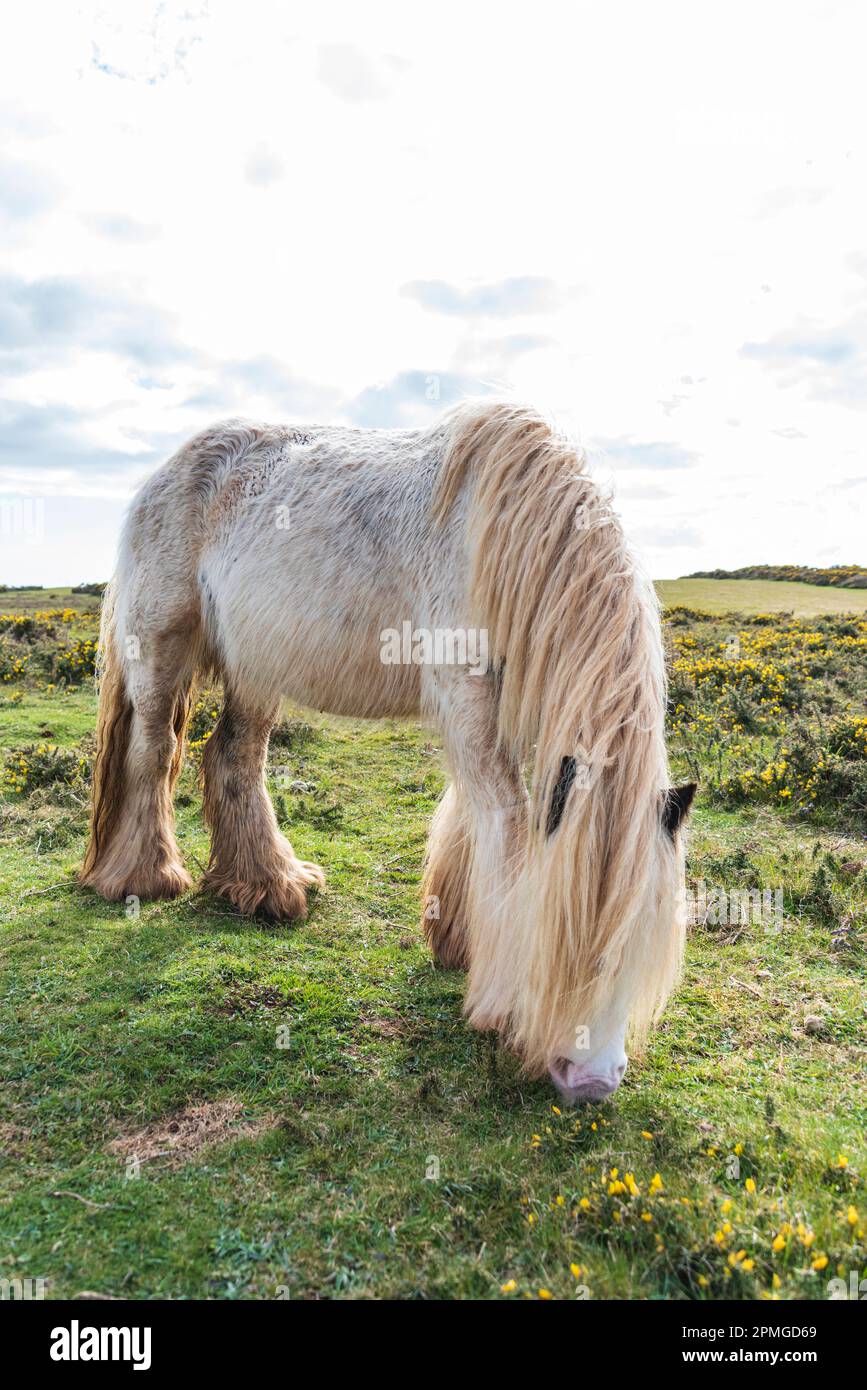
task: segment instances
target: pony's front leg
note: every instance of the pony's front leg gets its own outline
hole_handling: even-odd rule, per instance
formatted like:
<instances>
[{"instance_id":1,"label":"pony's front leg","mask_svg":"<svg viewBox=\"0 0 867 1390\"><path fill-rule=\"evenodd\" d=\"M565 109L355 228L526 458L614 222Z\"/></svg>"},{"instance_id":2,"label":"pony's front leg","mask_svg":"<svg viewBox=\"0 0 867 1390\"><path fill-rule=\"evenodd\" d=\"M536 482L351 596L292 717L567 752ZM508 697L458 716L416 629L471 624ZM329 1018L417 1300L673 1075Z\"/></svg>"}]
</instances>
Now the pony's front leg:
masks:
<instances>
[{"instance_id":1,"label":"pony's front leg","mask_svg":"<svg viewBox=\"0 0 867 1390\"><path fill-rule=\"evenodd\" d=\"M471 807L459 784L453 782L446 789L434 815L429 834L422 883L422 925L432 952L440 964L449 969L467 968L469 961L467 951L467 899L473 852L474 827Z\"/></svg>"},{"instance_id":2,"label":"pony's front leg","mask_svg":"<svg viewBox=\"0 0 867 1390\"><path fill-rule=\"evenodd\" d=\"M223 710L204 752L204 813L212 833L211 853L204 883L216 892L229 898L244 914L260 913L279 920L306 916L307 907L306 889L325 885L321 867L298 859L287 839L280 833L265 783L265 766L270 732L277 713L276 705L263 709L227 690Z\"/></svg>"},{"instance_id":3,"label":"pony's front leg","mask_svg":"<svg viewBox=\"0 0 867 1390\"><path fill-rule=\"evenodd\" d=\"M480 990L486 1001L476 1026L494 1026L501 1011L497 1003L509 964L509 893L522 867L525 849L528 797L520 771L498 744L496 692L492 678L462 672L437 678L437 713L443 728L447 757L454 780L445 793L432 823L423 883L423 924L434 954L445 965L470 969L470 995Z\"/></svg>"}]
</instances>

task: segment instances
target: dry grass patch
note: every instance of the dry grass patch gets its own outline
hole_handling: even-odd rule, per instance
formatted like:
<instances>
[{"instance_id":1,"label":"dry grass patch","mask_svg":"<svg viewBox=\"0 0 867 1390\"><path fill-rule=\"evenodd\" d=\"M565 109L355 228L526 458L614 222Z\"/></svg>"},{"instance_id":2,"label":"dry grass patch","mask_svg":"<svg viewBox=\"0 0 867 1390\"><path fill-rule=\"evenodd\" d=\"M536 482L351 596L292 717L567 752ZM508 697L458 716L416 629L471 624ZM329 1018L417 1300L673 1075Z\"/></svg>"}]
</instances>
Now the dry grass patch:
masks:
<instances>
[{"instance_id":1,"label":"dry grass patch","mask_svg":"<svg viewBox=\"0 0 867 1390\"><path fill-rule=\"evenodd\" d=\"M222 1144L238 1138L250 1138L275 1127L277 1120L271 1113L244 1120L244 1104L233 1097L219 1101L196 1103L130 1133L119 1136L108 1145L108 1151L123 1160L136 1159L143 1163L163 1158L167 1167L179 1166L194 1157L204 1148Z\"/></svg>"},{"instance_id":2,"label":"dry grass patch","mask_svg":"<svg viewBox=\"0 0 867 1390\"><path fill-rule=\"evenodd\" d=\"M398 1016L390 1017L383 1017L367 1015L362 1015L362 1020L365 1026L380 1037L387 1039L406 1038L412 1031L412 1026L409 1020Z\"/></svg>"},{"instance_id":3,"label":"dry grass patch","mask_svg":"<svg viewBox=\"0 0 867 1390\"><path fill-rule=\"evenodd\" d=\"M19 1157L24 1151L30 1136L30 1131L21 1126L6 1122L0 1122L0 1151L8 1158Z\"/></svg>"}]
</instances>

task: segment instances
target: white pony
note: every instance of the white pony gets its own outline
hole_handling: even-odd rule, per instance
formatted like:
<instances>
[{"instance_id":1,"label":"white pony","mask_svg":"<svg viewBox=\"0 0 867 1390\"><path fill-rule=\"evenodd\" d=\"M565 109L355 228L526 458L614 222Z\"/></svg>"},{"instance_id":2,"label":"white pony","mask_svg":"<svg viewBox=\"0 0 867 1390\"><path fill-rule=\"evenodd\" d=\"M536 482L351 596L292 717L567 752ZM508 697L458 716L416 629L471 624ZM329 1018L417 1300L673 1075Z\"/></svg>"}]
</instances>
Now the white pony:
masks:
<instances>
[{"instance_id":1,"label":"white pony","mask_svg":"<svg viewBox=\"0 0 867 1390\"><path fill-rule=\"evenodd\" d=\"M269 734L282 699L352 717L427 716L439 724L452 777L431 826L422 886L424 927L436 958L468 972L465 1010L473 1027L498 1030L534 1076L548 1069L566 1099L602 1099L617 1087L625 1069L627 1027L639 1037L662 1006L677 974L683 943L683 863L679 829L695 788L669 792L663 734L665 679L657 601L626 547L620 524L574 448L532 409L484 400L462 405L429 430L395 431L221 423L195 437L147 481L131 507L103 614L101 687L91 835L80 878L107 899L171 897L190 887L173 831L172 789L179 770L194 679L208 673L224 682L224 708L204 754L204 812L213 836L205 883L247 913L303 917L308 887L323 884L322 869L300 859L278 829L264 776Z\"/></svg>"}]
</instances>

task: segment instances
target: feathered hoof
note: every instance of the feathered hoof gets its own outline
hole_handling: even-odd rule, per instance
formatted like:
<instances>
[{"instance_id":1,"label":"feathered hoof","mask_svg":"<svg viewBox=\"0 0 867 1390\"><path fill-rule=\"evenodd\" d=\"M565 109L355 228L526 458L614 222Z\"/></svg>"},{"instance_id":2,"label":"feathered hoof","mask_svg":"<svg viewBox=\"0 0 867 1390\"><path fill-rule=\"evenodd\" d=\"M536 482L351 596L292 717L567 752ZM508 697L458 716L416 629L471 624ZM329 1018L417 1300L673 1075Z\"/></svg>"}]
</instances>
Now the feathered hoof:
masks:
<instances>
[{"instance_id":1,"label":"feathered hoof","mask_svg":"<svg viewBox=\"0 0 867 1390\"><path fill-rule=\"evenodd\" d=\"M204 885L221 896L226 896L243 915L264 917L277 921L302 919L308 914L307 889L314 887L320 889L324 886L325 878L322 869L317 865L303 861L295 861L290 870L275 877L253 881L228 880L207 874Z\"/></svg>"},{"instance_id":2,"label":"feathered hoof","mask_svg":"<svg viewBox=\"0 0 867 1390\"><path fill-rule=\"evenodd\" d=\"M107 901L125 901L131 897L146 901L175 898L192 888L192 878L180 862L169 862L161 865L121 871L114 869L102 870L98 867L80 879L81 884L92 889Z\"/></svg>"}]
</instances>

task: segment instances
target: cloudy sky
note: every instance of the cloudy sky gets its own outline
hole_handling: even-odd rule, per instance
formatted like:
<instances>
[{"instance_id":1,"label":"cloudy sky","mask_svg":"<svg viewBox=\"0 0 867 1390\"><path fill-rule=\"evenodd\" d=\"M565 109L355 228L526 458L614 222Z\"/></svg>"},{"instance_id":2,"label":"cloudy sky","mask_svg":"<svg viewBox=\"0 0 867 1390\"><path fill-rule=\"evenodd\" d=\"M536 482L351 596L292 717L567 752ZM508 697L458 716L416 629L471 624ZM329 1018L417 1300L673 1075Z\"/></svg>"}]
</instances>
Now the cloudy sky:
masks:
<instances>
[{"instance_id":1,"label":"cloudy sky","mask_svg":"<svg viewBox=\"0 0 867 1390\"><path fill-rule=\"evenodd\" d=\"M614 485L622 512L657 578L754 562L864 563L867 437L867 99L862 69L867 23L858 3L546 3L324 3L29 0L6 19L0 78L0 582L68 583L108 576L121 513L135 485L186 436L225 414L391 426L418 424L461 395L505 387L559 414Z\"/></svg>"}]
</instances>

